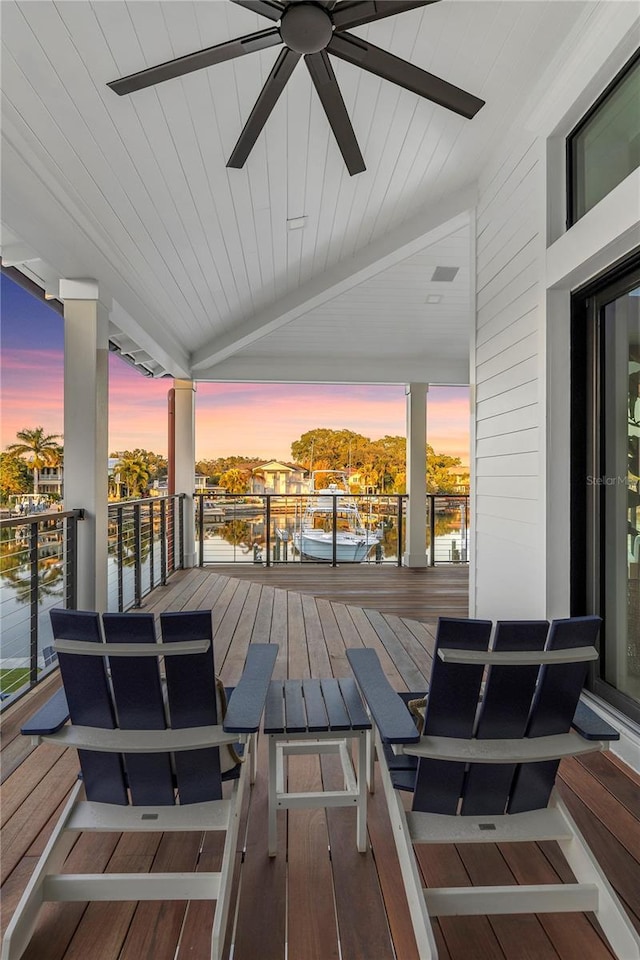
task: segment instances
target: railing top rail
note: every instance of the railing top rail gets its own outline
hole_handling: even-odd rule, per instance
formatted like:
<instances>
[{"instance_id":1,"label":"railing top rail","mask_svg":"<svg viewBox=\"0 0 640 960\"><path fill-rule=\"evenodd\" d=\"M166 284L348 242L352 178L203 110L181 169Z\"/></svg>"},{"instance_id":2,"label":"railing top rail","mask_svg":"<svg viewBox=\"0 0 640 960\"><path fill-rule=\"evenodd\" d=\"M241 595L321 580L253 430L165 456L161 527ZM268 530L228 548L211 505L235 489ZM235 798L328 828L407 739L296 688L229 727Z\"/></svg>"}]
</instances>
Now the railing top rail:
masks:
<instances>
[{"instance_id":1,"label":"railing top rail","mask_svg":"<svg viewBox=\"0 0 640 960\"><path fill-rule=\"evenodd\" d=\"M296 493L282 493L228 494L221 494L195 490L193 496L210 500L237 500L273 498L278 499L288 498L307 499L314 496L362 499L382 499L408 498L410 494L404 493L400 494L387 492L383 493L350 493L341 490L333 491L316 490L308 492ZM431 498L463 500L469 498L469 493L427 492L425 496ZM143 502L141 501L121 501L125 502Z\"/></svg>"},{"instance_id":2,"label":"railing top rail","mask_svg":"<svg viewBox=\"0 0 640 960\"><path fill-rule=\"evenodd\" d=\"M72 509L74 510L45 512L36 514L18 515L0 519L0 529L10 528L16 526L33 525L68 518L83 519L84 510L80 509Z\"/></svg>"},{"instance_id":3,"label":"railing top rail","mask_svg":"<svg viewBox=\"0 0 640 960\"><path fill-rule=\"evenodd\" d=\"M185 493L178 493L176 494L160 494L162 495L146 498L138 498L124 499L116 501L112 501L108 503L108 509L113 510L129 506L153 504L173 499L184 499Z\"/></svg>"}]
</instances>

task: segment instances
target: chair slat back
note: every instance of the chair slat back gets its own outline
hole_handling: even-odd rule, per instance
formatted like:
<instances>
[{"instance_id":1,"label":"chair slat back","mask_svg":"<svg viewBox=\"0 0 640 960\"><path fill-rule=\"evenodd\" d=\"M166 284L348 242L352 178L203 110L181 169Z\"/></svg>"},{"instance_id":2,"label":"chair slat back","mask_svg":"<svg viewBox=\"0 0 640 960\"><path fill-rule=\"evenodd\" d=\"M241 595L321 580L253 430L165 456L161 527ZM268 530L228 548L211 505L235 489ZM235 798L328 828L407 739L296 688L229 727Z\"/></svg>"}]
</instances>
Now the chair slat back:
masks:
<instances>
[{"instance_id":1,"label":"chair slat back","mask_svg":"<svg viewBox=\"0 0 640 960\"><path fill-rule=\"evenodd\" d=\"M207 653L187 656L167 657L165 663L168 702L171 727L175 729L213 725L223 722L217 715L211 611L164 612L160 617L163 642L168 643L209 638L211 642ZM195 803L222 798L222 788L219 747L175 753L175 766L178 789L181 803Z\"/></svg>"},{"instance_id":2,"label":"chair slat back","mask_svg":"<svg viewBox=\"0 0 640 960\"><path fill-rule=\"evenodd\" d=\"M112 687L119 727L128 730L161 730L167 727L158 659L153 657L114 658L109 659ZM170 753L132 753L123 755L132 803L136 805L174 805L175 795ZM137 614L116 613L102 615L106 644L128 643L145 643L152 644L156 642L154 619L153 614Z\"/></svg>"},{"instance_id":3,"label":"chair slat back","mask_svg":"<svg viewBox=\"0 0 640 960\"><path fill-rule=\"evenodd\" d=\"M59 662L72 723L106 729L149 730L178 729L215 725L223 721L218 716L213 654L213 633L210 610L161 615L163 641L168 643L207 638L211 642L206 653L164 657L165 684L162 680L159 657L108 657L109 649L120 643L156 643L154 619L150 614L104 614L103 621L106 644L102 642L100 618L97 613L60 610L51 610L51 616L54 638L95 642L98 649L96 656L59 653ZM108 803L146 805L186 804L220 799L222 795L219 747L170 753L117 753L80 750L79 755L88 800Z\"/></svg>"},{"instance_id":4,"label":"chair slat back","mask_svg":"<svg viewBox=\"0 0 640 960\"><path fill-rule=\"evenodd\" d=\"M471 737L474 727L478 700L484 669L482 665L474 666L446 663L439 659L437 652L440 647L454 649L487 650L492 627L491 621L450 618L439 618L425 717L424 735L464 738ZM465 773L465 764L455 762L419 759L412 809L435 813L456 814Z\"/></svg>"},{"instance_id":5,"label":"chair slat back","mask_svg":"<svg viewBox=\"0 0 640 960\"><path fill-rule=\"evenodd\" d=\"M526 733L529 738L565 733L569 730L587 674L588 662L541 666ZM546 807L555 781L559 761L550 761L545 763L523 764L517 768L507 812L517 813ZM579 647L595 646L602 618L595 616L585 616L556 620L552 622L546 649L551 650L569 649Z\"/></svg>"},{"instance_id":6,"label":"chair slat back","mask_svg":"<svg viewBox=\"0 0 640 960\"><path fill-rule=\"evenodd\" d=\"M423 735L471 739L515 739L563 734L569 731L586 677L587 661L537 666L492 666L488 671L484 690L481 695L483 665L445 663L436 655L439 648L487 650L491 624L484 621L440 620L428 696ZM469 764L419 759L413 801L413 810L436 813L478 816L521 812L546 808L554 784L559 761L518 764ZM547 621L498 622L493 649L498 650L556 650L595 646L601 619L595 616L554 620L550 628Z\"/></svg>"},{"instance_id":7,"label":"chair slat back","mask_svg":"<svg viewBox=\"0 0 640 960\"><path fill-rule=\"evenodd\" d=\"M539 666L491 666L488 671L475 734L478 739L517 739L525 735L539 668ZM516 764L471 764L464 783L461 814L470 816L499 815L505 812L510 789L516 768ZM538 621L501 621L497 623L492 649L506 651L544 650L549 628L548 620Z\"/></svg>"},{"instance_id":8,"label":"chair slat back","mask_svg":"<svg viewBox=\"0 0 640 960\"><path fill-rule=\"evenodd\" d=\"M97 657L59 653L59 665L65 689L72 724L97 727L103 729L115 729L117 725L105 662L99 615L93 612L53 609L50 614L54 639L63 639L92 642L100 646ZM126 780L121 755L85 750L78 750L79 758L87 798L94 801L123 805L128 803Z\"/></svg>"}]
</instances>

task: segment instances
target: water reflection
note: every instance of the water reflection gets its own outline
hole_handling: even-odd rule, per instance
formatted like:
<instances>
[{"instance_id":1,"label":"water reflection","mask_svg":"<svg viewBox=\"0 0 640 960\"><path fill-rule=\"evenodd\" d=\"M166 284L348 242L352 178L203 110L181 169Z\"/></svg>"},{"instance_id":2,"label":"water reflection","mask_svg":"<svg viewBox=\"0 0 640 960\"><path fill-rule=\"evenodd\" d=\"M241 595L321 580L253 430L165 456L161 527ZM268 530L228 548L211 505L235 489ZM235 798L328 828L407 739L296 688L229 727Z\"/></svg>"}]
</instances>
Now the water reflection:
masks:
<instances>
[{"instance_id":1,"label":"water reflection","mask_svg":"<svg viewBox=\"0 0 640 960\"><path fill-rule=\"evenodd\" d=\"M204 518L203 563L266 562L267 541L265 512L256 506L254 516L221 520ZM464 503L454 503L446 509L436 508L435 525L435 562L464 562L468 559L467 542L467 520ZM281 508L271 519L269 535L270 563L294 562L312 562L300 557L293 544L293 534L298 529L300 514L294 505L287 510ZM364 562L373 563L385 562L396 563L398 554L398 518L390 503L387 512L362 512L362 518L381 538L377 549L370 554ZM402 520L402 542L405 543L406 523L403 515ZM430 532L427 528L426 548L428 551Z\"/></svg>"},{"instance_id":2,"label":"water reflection","mask_svg":"<svg viewBox=\"0 0 640 960\"><path fill-rule=\"evenodd\" d=\"M11 598L21 604L31 603L32 573L28 537L29 527L17 527L0 530L0 576L3 586L9 588ZM64 573L62 532L54 527L40 531L38 536L37 581L38 595L42 597L60 596ZM3 601L7 599L3 594Z\"/></svg>"}]
</instances>

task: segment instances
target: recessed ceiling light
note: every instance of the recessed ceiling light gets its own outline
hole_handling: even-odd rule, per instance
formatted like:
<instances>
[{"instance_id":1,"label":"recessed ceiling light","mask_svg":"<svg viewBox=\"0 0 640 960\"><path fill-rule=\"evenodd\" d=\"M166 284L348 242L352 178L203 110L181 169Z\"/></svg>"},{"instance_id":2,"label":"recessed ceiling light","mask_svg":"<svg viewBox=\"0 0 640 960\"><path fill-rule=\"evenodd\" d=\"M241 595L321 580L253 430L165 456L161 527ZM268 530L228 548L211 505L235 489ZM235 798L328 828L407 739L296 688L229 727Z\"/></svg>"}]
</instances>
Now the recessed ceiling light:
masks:
<instances>
[{"instance_id":1,"label":"recessed ceiling light","mask_svg":"<svg viewBox=\"0 0 640 960\"><path fill-rule=\"evenodd\" d=\"M304 228L306 224L307 218L306 214L304 216L293 218L287 219L287 226L289 230L294 230Z\"/></svg>"},{"instance_id":2,"label":"recessed ceiling light","mask_svg":"<svg viewBox=\"0 0 640 960\"><path fill-rule=\"evenodd\" d=\"M439 303L443 299L442 295L438 294L429 294L427 297L425 302L429 304L434 304Z\"/></svg>"},{"instance_id":3,"label":"recessed ceiling light","mask_svg":"<svg viewBox=\"0 0 640 960\"><path fill-rule=\"evenodd\" d=\"M460 267L449 267L439 266L436 267L431 280L438 282L449 282L453 281Z\"/></svg>"}]
</instances>

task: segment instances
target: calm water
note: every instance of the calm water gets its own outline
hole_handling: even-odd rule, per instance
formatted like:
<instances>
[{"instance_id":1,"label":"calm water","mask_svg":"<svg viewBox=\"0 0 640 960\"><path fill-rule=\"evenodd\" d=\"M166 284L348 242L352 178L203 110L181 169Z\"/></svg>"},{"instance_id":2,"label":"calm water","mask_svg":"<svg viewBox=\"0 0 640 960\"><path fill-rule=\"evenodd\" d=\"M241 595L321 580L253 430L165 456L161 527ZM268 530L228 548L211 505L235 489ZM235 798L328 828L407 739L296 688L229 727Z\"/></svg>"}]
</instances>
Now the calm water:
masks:
<instances>
[{"instance_id":1,"label":"calm water","mask_svg":"<svg viewBox=\"0 0 640 960\"><path fill-rule=\"evenodd\" d=\"M262 563L266 561L266 530L263 514L257 511L254 517L238 517L220 522L207 522L205 515L203 556L205 563L254 563L258 557ZM466 534L457 512L438 516L436 521L435 554L436 563L455 562L467 559ZM299 527L299 520L293 512L272 518L272 529L270 539L271 563L302 562L298 552L293 548L292 535ZM371 529L381 533L382 562L397 563L397 522L395 518L389 518L378 524L372 524ZM373 548L365 562L376 563L376 552Z\"/></svg>"},{"instance_id":2,"label":"calm water","mask_svg":"<svg viewBox=\"0 0 640 960\"><path fill-rule=\"evenodd\" d=\"M27 664L30 650L31 612L29 597L30 571L26 546L5 538L1 545L0 564L0 667L7 669ZM266 562L266 540L264 516L259 509L254 516L231 515L222 521L208 522L205 515L203 555L205 563L243 563ZM64 583L61 539L49 535L47 543L40 548L38 571L40 594L37 612L39 656L43 665L42 650L52 644L49 610L64 603ZM435 554L437 563L466 560L465 532L460 523L458 510L438 515L436 523ZM294 512L272 516L271 563L300 562L300 557L293 547L292 536L298 522ZM395 517L387 517L371 525L381 534L382 562L395 563L397 559L397 521ZM108 610L118 610L118 576L116 559L110 555L108 562ZM133 564L124 564L122 572L122 594L125 608L133 604L135 593L135 570ZM148 592L150 585L150 552L148 548L142 564L142 593ZM159 582L161 563L161 547L159 542L153 546L155 581ZM373 548L366 562L376 563L376 552Z\"/></svg>"}]
</instances>

